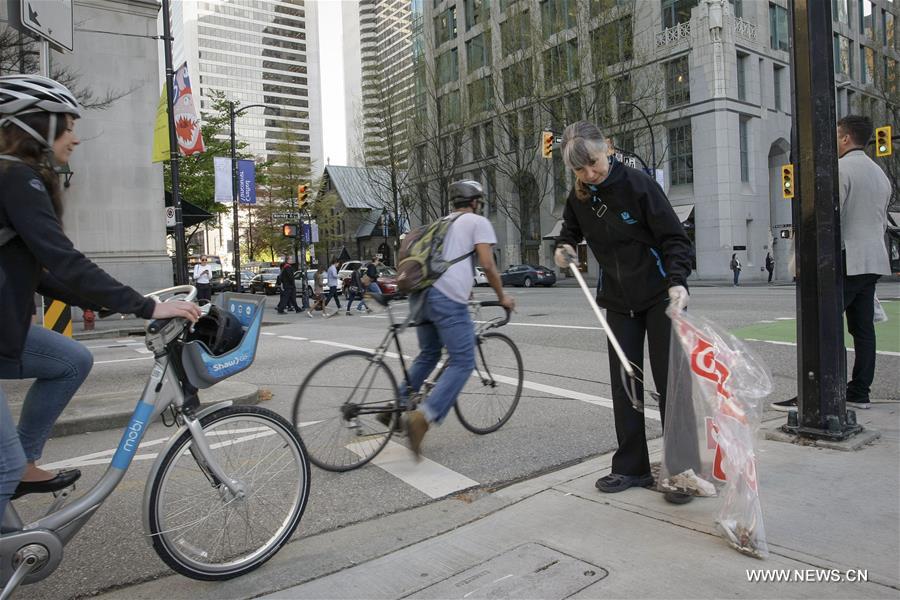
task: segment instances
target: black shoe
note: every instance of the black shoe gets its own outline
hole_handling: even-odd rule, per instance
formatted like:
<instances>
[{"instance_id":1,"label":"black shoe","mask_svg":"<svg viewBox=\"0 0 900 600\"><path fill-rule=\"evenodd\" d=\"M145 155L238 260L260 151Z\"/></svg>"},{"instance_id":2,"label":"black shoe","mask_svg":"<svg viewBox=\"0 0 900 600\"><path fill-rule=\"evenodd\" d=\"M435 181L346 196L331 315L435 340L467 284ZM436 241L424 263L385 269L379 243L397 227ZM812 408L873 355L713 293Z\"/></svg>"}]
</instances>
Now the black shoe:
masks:
<instances>
[{"instance_id":1,"label":"black shoe","mask_svg":"<svg viewBox=\"0 0 900 600\"><path fill-rule=\"evenodd\" d=\"M647 487L653 485L654 481L652 474L648 473L644 475L624 475L612 473L597 480L595 486L599 490L606 493L617 493L625 490L631 487Z\"/></svg>"},{"instance_id":2,"label":"black shoe","mask_svg":"<svg viewBox=\"0 0 900 600\"><path fill-rule=\"evenodd\" d=\"M277 314L281 315L285 314L285 311L281 310L279 310L278 309Z\"/></svg>"},{"instance_id":3,"label":"black shoe","mask_svg":"<svg viewBox=\"0 0 900 600\"><path fill-rule=\"evenodd\" d=\"M664 493L664 497L665 501L670 503L679 505L688 503L692 501L694 497L692 494L674 491L668 491Z\"/></svg>"},{"instance_id":4,"label":"black shoe","mask_svg":"<svg viewBox=\"0 0 900 600\"><path fill-rule=\"evenodd\" d=\"M392 419L395 413L392 410L387 412L381 412L376 415L376 420L380 423L386 427L389 427ZM394 425L393 430L395 432L402 432L403 429L402 424L402 419L399 414Z\"/></svg>"},{"instance_id":5,"label":"black shoe","mask_svg":"<svg viewBox=\"0 0 900 600\"><path fill-rule=\"evenodd\" d=\"M11 499L16 499L27 494L38 493L48 493L58 491L69 487L77 481L81 475L80 469L70 469L72 470L61 471L54 477L50 480L27 482L23 481L19 483Z\"/></svg>"},{"instance_id":6,"label":"black shoe","mask_svg":"<svg viewBox=\"0 0 900 600\"><path fill-rule=\"evenodd\" d=\"M772 403L772 408L779 411L788 412L793 409L797 408L798 404L796 396L792 398L787 400Z\"/></svg>"}]
</instances>

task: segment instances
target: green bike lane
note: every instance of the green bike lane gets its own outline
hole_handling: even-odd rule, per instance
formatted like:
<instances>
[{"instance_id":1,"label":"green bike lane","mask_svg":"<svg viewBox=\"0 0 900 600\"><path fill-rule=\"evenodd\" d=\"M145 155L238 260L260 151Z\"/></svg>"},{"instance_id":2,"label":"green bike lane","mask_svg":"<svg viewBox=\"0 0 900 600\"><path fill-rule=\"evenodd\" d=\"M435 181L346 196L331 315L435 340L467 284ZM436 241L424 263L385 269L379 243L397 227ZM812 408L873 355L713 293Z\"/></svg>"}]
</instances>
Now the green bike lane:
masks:
<instances>
[{"instance_id":1,"label":"green bike lane","mask_svg":"<svg viewBox=\"0 0 900 600\"><path fill-rule=\"evenodd\" d=\"M763 320L753 324L737 328L731 332L737 337L746 340L767 342L796 344L796 336L797 322L795 317L781 317L771 320ZM896 355L900 356L900 300L894 300L886 301L882 300L882 305L889 320L875 325L876 337L876 349L881 354ZM848 349L853 348L853 340L847 331L845 320L844 325L844 334L845 344Z\"/></svg>"}]
</instances>

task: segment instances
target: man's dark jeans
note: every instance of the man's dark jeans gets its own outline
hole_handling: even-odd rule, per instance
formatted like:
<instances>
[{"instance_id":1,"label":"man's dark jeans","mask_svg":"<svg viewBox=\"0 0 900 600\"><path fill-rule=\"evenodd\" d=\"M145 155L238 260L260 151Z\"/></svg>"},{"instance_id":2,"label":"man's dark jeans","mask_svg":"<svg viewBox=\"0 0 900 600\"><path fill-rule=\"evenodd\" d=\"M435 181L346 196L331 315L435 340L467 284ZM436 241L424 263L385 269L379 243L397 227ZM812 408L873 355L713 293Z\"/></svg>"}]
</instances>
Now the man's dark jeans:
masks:
<instances>
[{"instance_id":1,"label":"man's dark jeans","mask_svg":"<svg viewBox=\"0 0 900 600\"><path fill-rule=\"evenodd\" d=\"M848 330L854 341L855 358L851 378L847 387L847 402L868 402L871 385L874 379L876 355L876 339L874 325L874 300L876 283L881 276L876 274L844 276L844 307Z\"/></svg>"}]
</instances>

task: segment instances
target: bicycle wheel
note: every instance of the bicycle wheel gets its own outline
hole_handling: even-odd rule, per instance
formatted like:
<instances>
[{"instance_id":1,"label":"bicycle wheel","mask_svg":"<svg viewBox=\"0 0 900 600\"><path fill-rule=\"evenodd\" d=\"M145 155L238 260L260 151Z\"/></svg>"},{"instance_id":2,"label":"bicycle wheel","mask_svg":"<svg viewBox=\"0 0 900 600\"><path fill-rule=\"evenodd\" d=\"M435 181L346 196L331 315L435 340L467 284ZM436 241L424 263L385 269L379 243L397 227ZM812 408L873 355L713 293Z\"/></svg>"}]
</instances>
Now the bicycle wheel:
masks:
<instances>
[{"instance_id":1,"label":"bicycle wheel","mask_svg":"<svg viewBox=\"0 0 900 600\"><path fill-rule=\"evenodd\" d=\"M287 420L272 411L254 406L231 406L204 416L200 422L213 456L221 468L243 488L243 495L235 495L194 459L194 439L189 431L183 432L164 457L152 482L145 516L154 549L166 564L181 575L200 580L224 580L242 575L258 567L274 555L288 540L299 524L308 499L310 469L305 448L297 433Z\"/></svg>"},{"instance_id":2,"label":"bicycle wheel","mask_svg":"<svg viewBox=\"0 0 900 600\"><path fill-rule=\"evenodd\" d=\"M484 434L494 432L507 422L512 415L520 399L523 385L523 365L519 350L511 339L499 332L487 332L478 339L476 347L476 367L457 399L454 408L457 416L464 427L473 433Z\"/></svg>"},{"instance_id":3,"label":"bicycle wheel","mask_svg":"<svg viewBox=\"0 0 900 600\"><path fill-rule=\"evenodd\" d=\"M398 397L396 380L388 366L374 358L374 354L364 351L350 350L335 354L319 363L307 376L298 390L293 408L293 423L304 440L312 463L323 469L333 471L348 471L364 465L377 455L390 439L400 413L393 408Z\"/></svg>"}]
</instances>

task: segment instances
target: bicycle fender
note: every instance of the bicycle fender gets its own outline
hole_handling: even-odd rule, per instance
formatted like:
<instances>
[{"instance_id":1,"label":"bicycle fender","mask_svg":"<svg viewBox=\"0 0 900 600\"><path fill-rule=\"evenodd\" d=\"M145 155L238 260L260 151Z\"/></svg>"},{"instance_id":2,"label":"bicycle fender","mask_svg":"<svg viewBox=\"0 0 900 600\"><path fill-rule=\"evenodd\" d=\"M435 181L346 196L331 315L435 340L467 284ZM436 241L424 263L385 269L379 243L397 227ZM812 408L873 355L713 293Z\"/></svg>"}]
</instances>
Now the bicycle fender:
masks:
<instances>
[{"instance_id":1,"label":"bicycle fender","mask_svg":"<svg viewBox=\"0 0 900 600\"><path fill-rule=\"evenodd\" d=\"M187 425L181 425L169 439L164 446L159 452L150 471L146 482L142 508L142 519L145 535L150 537L149 520L149 501L152 489L152 483L158 474L162 461L169 451L184 432L188 431ZM211 413L227 408L233 405L233 401L227 400L222 402L206 407L195 414L195 418L199 420Z\"/></svg>"}]
</instances>

